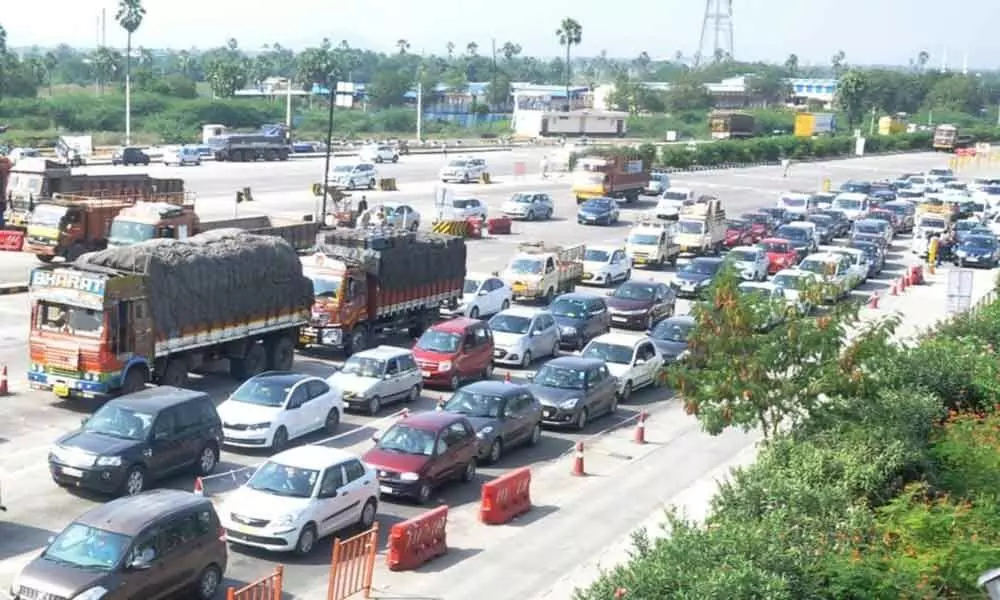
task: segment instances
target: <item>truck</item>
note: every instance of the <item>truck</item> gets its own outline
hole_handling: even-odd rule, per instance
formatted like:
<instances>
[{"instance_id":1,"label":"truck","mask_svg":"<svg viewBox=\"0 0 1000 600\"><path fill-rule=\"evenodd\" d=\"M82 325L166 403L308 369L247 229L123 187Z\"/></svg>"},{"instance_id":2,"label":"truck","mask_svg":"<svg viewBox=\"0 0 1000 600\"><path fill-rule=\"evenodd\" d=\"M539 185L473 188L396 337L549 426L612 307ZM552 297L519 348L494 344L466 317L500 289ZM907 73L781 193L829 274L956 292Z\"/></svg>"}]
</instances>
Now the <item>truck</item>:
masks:
<instances>
[{"instance_id":1,"label":"truck","mask_svg":"<svg viewBox=\"0 0 1000 600\"><path fill-rule=\"evenodd\" d=\"M514 299L532 301L542 300L548 305L557 294L572 291L582 280L584 269L583 262L586 248L583 244L564 246L547 244L540 242L523 242L519 244L518 251L511 259L500 277L511 287Z\"/></svg>"},{"instance_id":2,"label":"truck","mask_svg":"<svg viewBox=\"0 0 1000 600\"><path fill-rule=\"evenodd\" d=\"M743 139L752 137L755 133L755 120L753 116L747 113L730 111L712 111L708 117L712 139Z\"/></svg>"},{"instance_id":3,"label":"truck","mask_svg":"<svg viewBox=\"0 0 1000 600\"><path fill-rule=\"evenodd\" d=\"M836 127L836 121L834 113L820 113L800 112L795 115L793 132L795 137L811 137L819 135L831 135L835 133Z\"/></svg>"},{"instance_id":4,"label":"truck","mask_svg":"<svg viewBox=\"0 0 1000 600\"><path fill-rule=\"evenodd\" d=\"M189 372L212 366L216 360L227 359L230 375L241 381L267 370L288 370L293 367L295 346L300 328L308 324L313 297L312 283L303 274L298 255L285 241L229 229L180 240L158 240L85 254L73 263L45 265L33 269L30 280L31 320L29 335L29 386L66 398L97 398L140 391L148 383L186 388Z\"/></svg>"},{"instance_id":5,"label":"truck","mask_svg":"<svg viewBox=\"0 0 1000 600\"><path fill-rule=\"evenodd\" d=\"M680 253L686 255L703 255L720 252L724 243L727 227L725 211L716 197L702 196L698 201L692 204L682 207L677 224L676 242L680 247Z\"/></svg>"},{"instance_id":6,"label":"truck","mask_svg":"<svg viewBox=\"0 0 1000 600\"><path fill-rule=\"evenodd\" d=\"M341 229L324 234L315 254L301 257L303 273L311 281L313 298L309 323L302 329L298 342L299 347L323 347L349 355L370 348L374 340L396 334L417 337L439 318L442 306L456 308L463 297L466 268L465 238L431 233L388 231L374 233L360 230Z\"/></svg>"},{"instance_id":7,"label":"truck","mask_svg":"<svg viewBox=\"0 0 1000 600\"><path fill-rule=\"evenodd\" d=\"M895 135L905 133L907 129L907 125L903 119L897 116L881 116L878 122L878 135Z\"/></svg>"},{"instance_id":8,"label":"truck","mask_svg":"<svg viewBox=\"0 0 1000 600\"><path fill-rule=\"evenodd\" d=\"M205 141L215 161L252 162L260 160L269 161L279 160L287 161L291 152L291 148L288 130L284 126L266 125L256 132L246 133L232 133L224 132L220 135L208 137Z\"/></svg>"},{"instance_id":9,"label":"truck","mask_svg":"<svg viewBox=\"0 0 1000 600\"><path fill-rule=\"evenodd\" d=\"M626 243L626 253L630 258L634 266L641 267L660 268L666 264L675 265L680 253L680 247L675 240L676 234L676 221L665 221L657 219L646 219L638 223L630 230Z\"/></svg>"},{"instance_id":10,"label":"truck","mask_svg":"<svg viewBox=\"0 0 1000 600\"><path fill-rule=\"evenodd\" d=\"M937 151L951 151L971 147L974 142L971 136L960 134L959 130L956 126L948 124L943 124L935 127L933 138L933 148Z\"/></svg>"},{"instance_id":11,"label":"truck","mask_svg":"<svg viewBox=\"0 0 1000 600\"><path fill-rule=\"evenodd\" d=\"M632 203L638 200L649 180L649 168L640 157L621 153L595 151L594 154L579 157L572 174L572 192L576 198L578 205L590 199L605 197Z\"/></svg>"},{"instance_id":12,"label":"truck","mask_svg":"<svg viewBox=\"0 0 1000 600\"><path fill-rule=\"evenodd\" d=\"M80 136L60 136L57 141L55 147L56 156L69 167L77 167L85 165L87 160L93 155L93 140L92 136L86 135Z\"/></svg>"},{"instance_id":13,"label":"truck","mask_svg":"<svg viewBox=\"0 0 1000 600\"><path fill-rule=\"evenodd\" d=\"M110 246L124 246L152 239L181 239L209 231L221 229L238 229L261 235L272 235L282 238L298 251L314 248L321 224L313 219L312 215L305 215L301 220L283 219L267 216L249 216L207 221L200 220L193 202L181 204L162 202L147 202L134 205L119 211L111 223L109 241Z\"/></svg>"}]
</instances>

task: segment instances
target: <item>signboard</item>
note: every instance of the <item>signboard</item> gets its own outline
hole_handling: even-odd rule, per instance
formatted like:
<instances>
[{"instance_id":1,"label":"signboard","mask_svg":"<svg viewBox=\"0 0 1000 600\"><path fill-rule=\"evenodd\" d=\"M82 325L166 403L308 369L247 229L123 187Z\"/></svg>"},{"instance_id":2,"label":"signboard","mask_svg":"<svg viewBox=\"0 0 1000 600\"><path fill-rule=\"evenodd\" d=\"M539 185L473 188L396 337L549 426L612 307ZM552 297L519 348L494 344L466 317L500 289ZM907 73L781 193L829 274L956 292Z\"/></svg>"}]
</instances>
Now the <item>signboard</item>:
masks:
<instances>
[{"instance_id":1,"label":"signboard","mask_svg":"<svg viewBox=\"0 0 1000 600\"><path fill-rule=\"evenodd\" d=\"M452 212L452 201L454 197L453 191L448 186L440 185L435 188L434 199L434 203L439 220L447 214Z\"/></svg>"},{"instance_id":2,"label":"signboard","mask_svg":"<svg viewBox=\"0 0 1000 600\"><path fill-rule=\"evenodd\" d=\"M974 273L971 269L963 269L953 269L948 272L947 287L947 309L949 313L953 313L964 312L970 309L973 289Z\"/></svg>"},{"instance_id":3,"label":"signboard","mask_svg":"<svg viewBox=\"0 0 1000 600\"><path fill-rule=\"evenodd\" d=\"M99 275L68 270L59 270L37 269L32 272L31 279L31 291L34 296L40 299L55 303L66 304L99 310L103 308L106 278Z\"/></svg>"},{"instance_id":4,"label":"signboard","mask_svg":"<svg viewBox=\"0 0 1000 600\"><path fill-rule=\"evenodd\" d=\"M864 155L866 142L866 138L862 137L857 137L856 141L855 150L855 154L860 157Z\"/></svg>"}]
</instances>

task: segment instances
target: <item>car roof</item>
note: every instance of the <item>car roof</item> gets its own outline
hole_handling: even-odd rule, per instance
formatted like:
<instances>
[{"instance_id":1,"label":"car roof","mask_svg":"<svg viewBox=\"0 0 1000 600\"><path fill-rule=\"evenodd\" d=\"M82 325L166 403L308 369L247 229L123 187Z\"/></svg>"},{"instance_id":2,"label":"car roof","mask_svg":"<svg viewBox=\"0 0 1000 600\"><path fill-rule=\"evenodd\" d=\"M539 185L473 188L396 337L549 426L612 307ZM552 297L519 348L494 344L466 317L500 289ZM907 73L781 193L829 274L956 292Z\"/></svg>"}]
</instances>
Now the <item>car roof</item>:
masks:
<instances>
[{"instance_id":1,"label":"car roof","mask_svg":"<svg viewBox=\"0 0 1000 600\"><path fill-rule=\"evenodd\" d=\"M444 321L443 321L432 326L431 329L438 331L456 333L462 333L469 327L480 323L480 320L463 317L458 317Z\"/></svg>"},{"instance_id":2,"label":"car roof","mask_svg":"<svg viewBox=\"0 0 1000 600\"><path fill-rule=\"evenodd\" d=\"M770 282L756 282L746 281L741 283L736 287L746 289L761 289L769 291L775 290L778 286Z\"/></svg>"},{"instance_id":3,"label":"car roof","mask_svg":"<svg viewBox=\"0 0 1000 600\"><path fill-rule=\"evenodd\" d=\"M501 311L499 314L531 318L543 312L547 312L546 309L538 307L520 306L515 305Z\"/></svg>"},{"instance_id":4,"label":"car roof","mask_svg":"<svg viewBox=\"0 0 1000 600\"><path fill-rule=\"evenodd\" d=\"M357 458L354 454L338 448L323 445L307 444L287 449L272 456L266 460L284 465L306 469L321 470L333 465Z\"/></svg>"},{"instance_id":5,"label":"car roof","mask_svg":"<svg viewBox=\"0 0 1000 600\"><path fill-rule=\"evenodd\" d=\"M704 264L717 264L722 263L724 259L720 257L697 257L689 262L695 263Z\"/></svg>"},{"instance_id":6,"label":"car roof","mask_svg":"<svg viewBox=\"0 0 1000 600\"><path fill-rule=\"evenodd\" d=\"M784 238L776 237L770 237L764 238L759 243L773 243L778 244L776 243L790 244L790 241Z\"/></svg>"},{"instance_id":7,"label":"car roof","mask_svg":"<svg viewBox=\"0 0 1000 600\"><path fill-rule=\"evenodd\" d=\"M196 508L203 508L207 510L214 510L210 499L186 491L161 488L144 492L134 496L125 496L97 506L77 517L75 522L107 531L131 536L139 533L151 524L160 521L163 517Z\"/></svg>"},{"instance_id":8,"label":"car roof","mask_svg":"<svg viewBox=\"0 0 1000 600\"><path fill-rule=\"evenodd\" d=\"M736 246L730 249L730 252L737 251L745 251L756 252L760 249L754 246L744 245L742 246Z\"/></svg>"},{"instance_id":9,"label":"car roof","mask_svg":"<svg viewBox=\"0 0 1000 600\"><path fill-rule=\"evenodd\" d=\"M251 379L255 381L264 381L284 386L292 386L306 379L315 379L315 377L307 374L288 371L269 371L253 376Z\"/></svg>"},{"instance_id":10,"label":"car roof","mask_svg":"<svg viewBox=\"0 0 1000 600\"><path fill-rule=\"evenodd\" d=\"M494 395L505 397L513 395L526 389L526 386L507 382L492 380L482 380L462 386L460 390L476 393Z\"/></svg>"},{"instance_id":11,"label":"car roof","mask_svg":"<svg viewBox=\"0 0 1000 600\"><path fill-rule=\"evenodd\" d=\"M590 369L604 364L604 361L597 359L585 358L578 356L562 356L546 362L545 366L550 366L562 368L577 369Z\"/></svg>"},{"instance_id":12,"label":"car roof","mask_svg":"<svg viewBox=\"0 0 1000 600\"><path fill-rule=\"evenodd\" d=\"M614 345L618 345L632 347L639 343L649 339L647 336L630 334L621 332L610 332L597 336L590 341L595 342L599 342Z\"/></svg>"},{"instance_id":13,"label":"car roof","mask_svg":"<svg viewBox=\"0 0 1000 600\"><path fill-rule=\"evenodd\" d=\"M693 316L689 315L676 315L663 320L659 323L673 323L680 324L686 326L693 326L697 324L696 320Z\"/></svg>"},{"instance_id":14,"label":"car roof","mask_svg":"<svg viewBox=\"0 0 1000 600\"><path fill-rule=\"evenodd\" d=\"M608 252L612 252L624 249L620 246L613 245L607 244L588 244L586 247L587 250L595 250Z\"/></svg>"},{"instance_id":15,"label":"car roof","mask_svg":"<svg viewBox=\"0 0 1000 600\"><path fill-rule=\"evenodd\" d=\"M557 299L572 300L590 300L596 298L602 298L596 294L584 292L569 292L561 295L557 297Z\"/></svg>"},{"instance_id":16,"label":"car roof","mask_svg":"<svg viewBox=\"0 0 1000 600\"><path fill-rule=\"evenodd\" d=\"M383 359L389 359L411 354L413 352L409 349L386 345L381 345L374 348L368 349L354 355L370 358Z\"/></svg>"},{"instance_id":17,"label":"car roof","mask_svg":"<svg viewBox=\"0 0 1000 600\"><path fill-rule=\"evenodd\" d=\"M880 224L881 227L887 225L886 221L879 219L866 218L864 219L860 219L854 224L869 223L876 224Z\"/></svg>"},{"instance_id":18,"label":"car roof","mask_svg":"<svg viewBox=\"0 0 1000 600\"><path fill-rule=\"evenodd\" d=\"M835 197L840 198L858 200L862 200L867 199L867 195L863 193L851 192L841 192ZM855 183L866 183L864 182L852 182Z\"/></svg>"},{"instance_id":19,"label":"car roof","mask_svg":"<svg viewBox=\"0 0 1000 600\"><path fill-rule=\"evenodd\" d=\"M436 431L448 426L456 422L464 421L466 419L461 415L445 411L424 411L401 418L396 424L404 424L415 429L430 431Z\"/></svg>"},{"instance_id":20,"label":"car roof","mask_svg":"<svg viewBox=\"0 0 1000 600\"><path fill-rule=\"evenodd\" d=\"M775 277L782 275L786 276L801 277L813 277L816 275L811 272L796 268L788 268L777 271L774 276Z\"/></svg>"},{"instance_id":21,"label":"car roof","mask_svg":"<svg viewBox=\"0 0 1000 600\"><path fill-rule=\"evenodd\" d=\"M853 255L864 254L862 250L856 248L852 248L844 246L820 246L819 248L820 252L831 253L845 253Z\"/></svg>"},{"instance_id":22,"label":"car roof","mask_svg":"<svg viewBox=\"0 0 1000 600\"><path fill-rule=\"evenodd\" d=\"M204 392L191 390L170 386L159 386L142 390L130 394L111 399L108 403L139 411L156 412L174 406L180 405L199 398L209 398Z\"/></svg>"},{"instance_id":23,"label":"car roof","mask_svg":"<svg viewBox=\"0 0 1000 600\"><path fill-rule=\"evenodd\" d=\"M499 279L498 275L492 273L480 272L467 272L466 279L471 280Z\"/></svg>"},{"instance_id":24,"label":"car roof","mask_svg":"<svg viewBox=\"0 0 1000 600\"><path fill-rule=\"evenodd\" d=\"M818 252L807 255L804 260L811 260L822 261L827 262L838 261L842 259L842 257L834 253L830 252Z\"/></svg>"}]
</instances>

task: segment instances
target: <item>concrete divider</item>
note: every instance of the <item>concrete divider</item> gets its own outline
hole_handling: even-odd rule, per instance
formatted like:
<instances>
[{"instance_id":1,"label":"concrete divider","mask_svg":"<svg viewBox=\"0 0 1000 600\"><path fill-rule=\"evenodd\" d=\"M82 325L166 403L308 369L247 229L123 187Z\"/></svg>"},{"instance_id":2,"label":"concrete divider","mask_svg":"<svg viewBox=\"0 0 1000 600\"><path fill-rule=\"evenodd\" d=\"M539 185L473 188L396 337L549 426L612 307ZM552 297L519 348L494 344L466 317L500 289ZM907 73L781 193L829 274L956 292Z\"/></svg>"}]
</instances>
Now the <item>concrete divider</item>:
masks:
<instances>
[{"instance_id":1,"label":"concrete divider","mask_svg":"<svg viewBox=\"0 0 1000 600\"><path fill-rule=\"evenodd\" d=\"M531 508L531 496L530 492L531 476L531 470L528 466L510 472L490 482L483 484L481 489L480 520L483 524L496 525L508 523L517 517L528 512Z\"/></svg>"},{"instance_id":2,"label":"concrete divider","mask_svg":"<svg viewBox=\"0 0 1000 600\"><path fill-rule=\"evenodd\" d=\"M25 293L29 291L29 285L26 281L25 283L5 284L0 284L0 295L5 295Z\"/></svg>"},{"instance_id":3,"label":"concrete divider","mask_svg":"<svg viewBox=\"0 0 1000 600\"><path fill-rule=\"evenodd\" d=\"M23 231L11 230L0 230L0 251L18 252L22 251L24 243L25 235Z\"/></svg>"},{"instance_id":4,"label":"concrete divider","mask_svg":"<svg viewBox=\"0 0 1000 600\"><path fill-rule=\"evenodd\" d=\"M412 519L393 525L389 535L386 554L386 564L391 571L411 570L447 553L447 538L446 533L449 507L445 505L425 513Z\"/></svg>"}]
</instances>

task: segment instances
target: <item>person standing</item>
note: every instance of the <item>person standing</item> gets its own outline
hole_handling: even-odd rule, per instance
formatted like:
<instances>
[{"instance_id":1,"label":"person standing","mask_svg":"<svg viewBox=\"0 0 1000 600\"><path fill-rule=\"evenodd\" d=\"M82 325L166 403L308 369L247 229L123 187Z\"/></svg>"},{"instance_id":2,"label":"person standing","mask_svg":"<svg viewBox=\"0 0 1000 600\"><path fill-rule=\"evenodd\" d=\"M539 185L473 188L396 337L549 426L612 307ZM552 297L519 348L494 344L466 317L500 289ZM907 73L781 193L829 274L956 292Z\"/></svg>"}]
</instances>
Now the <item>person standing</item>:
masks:
<instances>
[{"instance_id":1,"label":"person standing","mask_svg":"<svg viewBox=\"0 0 1000 600\"><path fill-rule=\"evenodd\" d=\"M542 178L544 179L548 177L549 164L549 160L548 155L544 155L541 160L541 166L540 164Z\"/></svg>"},{"instance_id":2,"label":"person standing","mask_svg":"<svg viewBox=\"0 0 1000 600\"><path fill-rule=\"evenodd\" d=\"M783 172L783 178L787 178L789 174L791 162L789 158L783 155L781 159L781 165Z\"/></svg>"}]
</instances>

